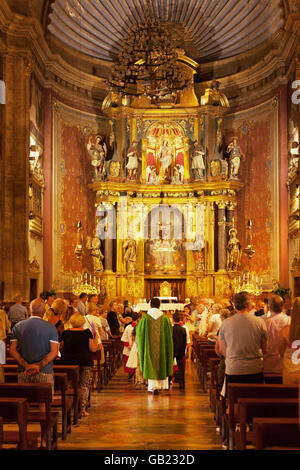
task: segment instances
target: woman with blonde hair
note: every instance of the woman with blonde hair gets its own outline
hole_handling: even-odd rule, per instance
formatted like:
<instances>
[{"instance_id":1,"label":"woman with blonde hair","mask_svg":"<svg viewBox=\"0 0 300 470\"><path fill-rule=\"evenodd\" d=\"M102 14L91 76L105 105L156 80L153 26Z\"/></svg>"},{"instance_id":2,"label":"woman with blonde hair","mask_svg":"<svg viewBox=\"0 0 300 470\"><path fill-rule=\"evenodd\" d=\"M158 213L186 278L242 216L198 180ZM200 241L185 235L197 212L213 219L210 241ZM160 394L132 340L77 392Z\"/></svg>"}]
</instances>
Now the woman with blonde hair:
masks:
<instances>
[{"instance_id":1,"label":"woman with blonde hair","mask_svg":"<svg viewBox=\"0 0 300 470\"><path fill-rule=\"evenodd\" d=\"M282 329L279 334L279 350L280 354L283 358L283 364L282 379L284 384L295 383L296 385L299 381L300 369L300 297L296 297L293 306L291 313L291 323Z\"/></svg>"},{"instance_id":2,"label":"woman with blonde hair","mask_svg":"<svg viewBox=\"0 0 300 470\"><path fill-rule=\"evenodd\" d=\"M94 331L98 342L99 349L100 349L102 342L101 343L102 329L102 325L100 317L100 310L98 306L92 303L90 303L89 305L88 303L87 313L85 316L85 328L88 328L93 333Z\"/></svg>"},{"instance_id":3,"label":"woman with blonde hair","mask_svg":"<svg viewBox=\"0 0 300 470\"><path fill-rule=\"evenodd\" d=\"M101 339L102 341L106 341L113 337L112 336L109 325L106 318L107 314L107 310L103 307L102 306L99 310L99 314L101 323L102 330L101 328Z\"/></svg>"},{"instance_id":4,"label":"woman with blonde hair","mask_svg":"<svg viewBox=\"0 0 300 470\"><path fill-rule=\"evenodd\" d=\"M98 347L97 337L93 335L89 329L85 329L86 317L77 312L71 316L70 321L72 328L63 331L60 345L61 353L61 358L58 364L69 365L78 365L79 367L80 387L82 391L81 402L81 414L84 416L90 415L87 411L88 402L91 385L92 374L91 373L93 364L91 352L96 352Z\"/></svg>"},{"instance_id":5,"label":"woman with blonde hair","mask_svg":"<svg viewBox=\"0 0 300 470\"><path fill-rule=\"evenodd\" d=\"M53 302L52 306L48 308L48 309L44 315L43 319L53 324L56 328L58 332L59 338L60 340L61 338L62 333L64 330L64 324L62 320L62 316L64 318L65 315L67 311L68 305L67 301L65 299L59 298Z\"/></svg>"},{"instance_id":6,"label":"woman with blonde hair","mask_svg":"<svg viewBox=\"0 0 300 470\"><path fill-rule=\"evenodd\" d=\"M76 307L79 300L79 299L77 296L70 299L69 304L65 313L61 316L61 320L63 324L64 328L64 330L72 328L70 321L71 316L78 311Z\"/></svg>"}]
</instances>

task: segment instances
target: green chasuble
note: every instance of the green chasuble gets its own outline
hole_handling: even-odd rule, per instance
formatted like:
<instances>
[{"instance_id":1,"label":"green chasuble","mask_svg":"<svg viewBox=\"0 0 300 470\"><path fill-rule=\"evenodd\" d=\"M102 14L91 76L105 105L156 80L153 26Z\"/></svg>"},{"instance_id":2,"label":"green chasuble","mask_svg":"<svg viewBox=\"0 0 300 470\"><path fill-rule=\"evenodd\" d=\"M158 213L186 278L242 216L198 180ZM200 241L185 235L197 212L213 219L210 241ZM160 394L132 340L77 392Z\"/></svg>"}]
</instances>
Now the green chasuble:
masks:
<instances>
[{"instance_id":1,"label":"green chasuble","mask_svg":"<svg viewBox=\"0 0 300 470\"><path fill-rule=\"evenodd\" d=\"M136 329L136 335L140 364L140 368L145 379L163 380L172 375L173 373L173 350L172 325L168 317L163 314L157 319L153 319L149 314L145 314L138 323Z\"/></svg>"}]
</instances>

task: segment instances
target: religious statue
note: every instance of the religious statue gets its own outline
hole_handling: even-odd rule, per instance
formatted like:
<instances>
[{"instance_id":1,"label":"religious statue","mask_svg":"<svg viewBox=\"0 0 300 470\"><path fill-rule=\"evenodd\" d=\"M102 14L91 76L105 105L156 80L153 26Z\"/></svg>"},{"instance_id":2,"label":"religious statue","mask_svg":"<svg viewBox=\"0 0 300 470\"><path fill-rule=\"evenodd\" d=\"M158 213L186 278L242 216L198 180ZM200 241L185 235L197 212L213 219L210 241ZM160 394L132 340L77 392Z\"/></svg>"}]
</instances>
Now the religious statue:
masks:
<instances>
[{"instance_id":1,"label":"religious statue","mask_svg":"<svg viewBox=\"0 0 300 470\"><path fill-rule=\"evenodd\" d=\"M89 154L91 159L91 163L94 169L94 175L95 179L99 179L103 180L105 175L105 163L107 152L107 147L102 136L97 134L94 145L90 136L87 146L87 150Z\"/></svg>"},{"instance_id":2,"label":"religious statue","mask_svg":"<svg viewBox=\"0 0 300 470\"><path fill-rule=\"evenodd\" d=\"M153 165L148 165L146 168L146 183L151 184L157 184L159 183L159 179L157 174L156 171L156 167Z\"/></svg>"},{"instance_id":3,"label":"religious statue","mask_svg":"<svg viewBox=\"0 0 300 470\"><path fill-rule=\"evenodd\" d=\"M174 166L174 175L172 178L172 183L177 184L183 184L184 172L184 166L178 163Z\"/></svg>"},{"instance_id":4,"label":"religious statue","mask_svg":"<svg viewBox=\"0 0 300 470\"><path fill-rule=\"evenodd\" d=\"M205 255L204 242L204 238L203 234L198 234L197 232L195 240L193 243L192 252L193 250L193 257L195 265L195 271L200 272L200 271L204 271L205 267Z\"/></svg>"},{"instance_id":5,"label":"religious statue","mask_svg":"<svg viewBox=\"0 0 300 470\"><path fill-rule=\"evenodd\" d=\"M170 178L170 169L172 161L172 149L169 145L167 140L164 140L158 152L158 159L159 157L161 167L160 168L162 180L164 182L169 182Z\"/></svg>"},{"instance_id":6,"label":"religious statue","mask_svg":"<svg viewBox=\"0 0 300 470\"><path fill-rule=\"evenodd\" d=\"M240 263L241 255L241 246L239 241L237 238L237 231L234 227L229 230L229 240L227 246L227 270L230 271L237 271L238 267Z\"/></svg>"},{"instance_id":7,"label":"religious statue","mask_svg":"<svg viewBox=\"0 0 300 470\"><path fill-rule=\"evenodd\" d=\"M214 149L213 158L210 162L210 173L211 177L220 179L218 178L226 179L228 176L228 164L227 160L223 158L222 134L221 127L222 122L222 118L218 117L215 119L216 125L216 131L215 144Z\"/></svg>"},{"instance_id":8,"label":"religious statue","mask_svg":"<svg viewBox=\"0 0 300 470\"><path fill-rule=\"evenodd\" d=\"M110 164L110 176L115 177L119 177L120 175L120 171L121 165L119 161L116 161L112 160Z\"/></svg>"},{"instance_id":9,"label":"religious statue","mask_svg":"<svg viewBox=\"0 0 300 470\"><path fill-rule=\"evenodd\" d=\"M155 267L166 272L172 268L174 264L174 258L173 256L174 252L174 248L168 239L163 239L160 232L160 238L155 241L152 248L152 253L154 257L155 261Z\"/></svg>"},{"instance_id":10,"label":"religious statue","mask_svg":"<svg viewBox=\"0 0 300 470\"><path fill-rule=\"evenodd\" d=\"M235 137L233 137L232 142L228 145L227 149L227 153L229 153L229 178L232 179L237 179L240 165L240 162L243 157L240 146L238 144L238 139Z\"/></svg>"},{"instance_id":11,"label":"religious statue","mask_svg":"<svg viewBox=\"0 0 300 470\"><path fill-rule=\"evenodd\" d=\"M106 286L104 282L101 282L100 292L99 292L98 296L98 300L100 305L103 305L107 296Z\"/></svg>"},{"instance_id":12,"label":"religious statue","mask_svg":"<svg viewBox=\"0 0 300 470\"><path fill-rule=\"evenodd\" d=\"M183 244L182 240L178 239L179 238L174 238L171 242L171 248L173 251L173 263L177 264L175 265L177 266L180 261L182 257Z\"/></svg>"},{"instance_id":13,"label":"religious statue","mask_svg":"<svg viewBox=\"0 0 300 470\"><path fill-rule=\"evenodd\" d=\"M192 154L192 169L194 173L194 179L197 180L203 179L203 178L205 174L205 162L204 164L205 149L199 144L198 140L194 140L194 148Z\"/></svg>"},{"instance_id":14,"label":"religious statue","mask_svg":"<svg viewBox=\"0 0 300 470\"><path fill-rule=\"evenodd\" d=\"M123 244L123 249L125 250L124 259L124 260L127 265L127 269L129 273L131 273L135 272L136 258L136 241L132 238L127 239Z\"/></svg>"},{"instance_id":15,"label":"religious statue","mask_svg":"<svg viewBox=\"0 0 300 470\"><path fill-rule=\"evenodd\" d=\"M128 171L128 179L131 180L136 180L138 175L138 165L140 160L141 162L141 158L138 152L137 147L137 142L138 141L134 140L128 150L126 155L128 160L127 163L126 168Z\"/></svg>"},{"instance_id":16,"label":"religious statue","mask_svg":"<svg viewBox=\"0 0 300 470\"><path fill-rule=\"evenodd\" d=\"M94 272L101 272L104 270L102 261L104 258L104 256L101 251L101 242L96 233L95 231L93 239L92 237L87 237L86 248L89 250L93 260L94 270Z\"/></svg>"}]
</instances>

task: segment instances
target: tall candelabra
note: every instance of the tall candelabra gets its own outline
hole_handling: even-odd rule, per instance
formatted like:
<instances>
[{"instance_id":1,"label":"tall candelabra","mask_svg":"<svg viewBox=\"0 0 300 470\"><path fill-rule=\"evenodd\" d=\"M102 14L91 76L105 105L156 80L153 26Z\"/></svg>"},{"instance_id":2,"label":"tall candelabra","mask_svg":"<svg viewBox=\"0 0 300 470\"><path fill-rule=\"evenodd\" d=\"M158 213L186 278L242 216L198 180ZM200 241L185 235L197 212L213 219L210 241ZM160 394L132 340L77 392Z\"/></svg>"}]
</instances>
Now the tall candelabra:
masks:
<instances>
[{"instance_id":1,"label":"tall candelabra","mask_svg":"<svg viewBox=\"0 0 300 470\"><path fill-rule=\"evenodd\" d=\"M243 251L247 255L248 259L248 263L249 269L244 271L241 275L234 279L233 284L233 289L235 293L239 292L246 291L256 296L260 295L262 292L262 277L255 273L251 271L251 264L252 258L255 253L253 246L252 239L252 221L248 219L248 244Z\"/></svg>"},{"instance_id":2,"label":"tall candelabra","mask_svg":"<svg viewBox=\"0 0 300 470\"><path fill-rule=\"evenodd\" d=\"M98 277L85 272L80 276L73 278L72 285L72 291L74 295L78 296L83 292L89 295L92 294L98 294L100 291L100 278Z\"/></svg>"}]
</instances>

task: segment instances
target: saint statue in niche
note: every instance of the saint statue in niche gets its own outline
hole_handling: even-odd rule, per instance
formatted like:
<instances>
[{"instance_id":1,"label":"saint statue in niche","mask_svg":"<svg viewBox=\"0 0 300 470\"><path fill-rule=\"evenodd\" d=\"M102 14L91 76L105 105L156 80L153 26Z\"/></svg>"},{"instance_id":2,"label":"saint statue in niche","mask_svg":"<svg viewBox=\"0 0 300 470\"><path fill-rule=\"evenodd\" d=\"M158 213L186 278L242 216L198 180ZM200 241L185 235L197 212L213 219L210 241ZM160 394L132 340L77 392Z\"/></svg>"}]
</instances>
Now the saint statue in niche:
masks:
<instances>
[{"instance_id":1,"label":"saint statue in niche","mask_svg":"<svg viewBox=\"0 0 300 470\"><path fill-rule=\"evenodd\" d=\"M97 135L95 139L95 143L92 143L92 139L90 136L87 146L87 150L89 154L91 159L91 163L94 169L94 178L97 179L103 180L105 176L105 163L107 152L107 147L103 137L101 135Z\"/></svg>"},{"instance_id":2,"label":"saint statue in niche","mask_svg":"<svg viewBox=\"0 0 300 470\"><path fill-rule=\"evenodd\" d=\"M104 258L104 256L101 251L101 242L96 233L95 231L93 238L88 236L87 238L86 247L89 250L92 257L93 261L94 272L102 272L104 268L103 269L103 265L102 261Z\"/></svg>"},{"instance_id":3,"label":"saint statue in niche","mask_svg":"<svg viewBox=\"0 0 300 470\"><path fill-rule=\"evenodd\" d=\"M124 256L124 260L127 266L127 270L130 274L131 273L135 272L136 262L137 257L136 256L136 241L132 238L128 238L123 244L123 248L125 251Z\"/></svg>"},{"instance_id":4,"label":"saint statue in niche","mask_svg":"<svg viewBox=\"0 0 300 470\"><path fill-rule=\"evenodd\" d=\"M240 263L241 253L241 246L239 241L236 235L237 235L237 231L234 227L229 230L229 240L227 246L227 270L232 271L237 271L238 267Z\"/></svg>"},{"instance_id":5,"label":"saint statue in niche","mask_svg":"<svg viewBox=\"0 0 300 470\"><path fill-rule=\"evenodd\" d=\"M205 175L205 164L204 160L205 154L205 150L202 145L199 144L198 140L194 140L194 148L192 154L192 168L194 175L194 179L197 180L203 179Z\"/></svg>"},{"instance_id":6,"label":"saint statue in niche","mask_svg":"<svg viewBox=\"0 0 300 470\"><path fill-rule=\"evenodd\" d=\"M146 167L146 183L153 184L157 184L159 183L159 179L157 174L156 171L156 167L153 165Z\"/></svg>"},{"instance_id":7,"label":"saint statue in niche","mask_svg":"<svg viewBox=\"0 0 300 470\"><path fill-rule=\"evenodd\" d=\"M195 263L195 271L197 272L204 271L205 267L205 252L204 235L201 233L197 233L192 247L194 263Z\"/></svg>"},{"instance_id":8,"label":"saint statue in niche","mask_svg":"<svg viewBox=\"0 0 300 470\"><path fill-rule=\"evenodd\" d=\"M172 178L172 183L177 184L181 184L183 183L184 173L184 166L178 163L174 166L174 175Z\"/></svg>"},{"instance_id":9,"label":"saint statue in niche","mask_svg":"<svg viewBox=\"0 0 300 470\"><path fill-rule=\"evenodd\" d=\"M238 176L241 159L243 158L243 154L242 154L240 146L238 145L238 141L237 137L233 137L232 142L228 145L227 150L228 155L229 153L229 178L232 179L238 179Z\"/></svg>"},{"instance_id":10,"label":"saint statue in niche","mask_svg":"<svg viewBox=\"0 0 300 470\"><path fill-rule=\"evenodd\" d=\"M177 184L183 184L184 180L184 157L183 148L179 148L176 152L175 161L175 163L173 171L172 183ZM182 145L180 141L182 139L177 139L180 143L178 144L182 146Z\"/></svg>"},{"instance_id":11,"label":"saint statue in niche","mask_svg":"<svg viewBox=\"0 0 300 470\"><path fill-rule=\"evenodd\" d=\"M172 149L169 145L167 140L164 140L163 143L159 149L158 154L158 158L160 162L160 170L161 178L162 182L169 182L170 180L170 172L172 160L173 152L172 154Z\"/></svg>"},{"instance_id":12,"label":"saint statue in niche","mask_svg":"<svg viewBox=\"0 0 300 470\"><path fill-rule=\"evenodd\" d=\"M139 161L141 161L141 158L138 152L137 147L137 142L138 141L134 140L128 150L126 155L128 160L126 166L127 171L128 169L128 179L131 180L136 180L138 175L138 169Z\"/></svg>"}]
</instances>

